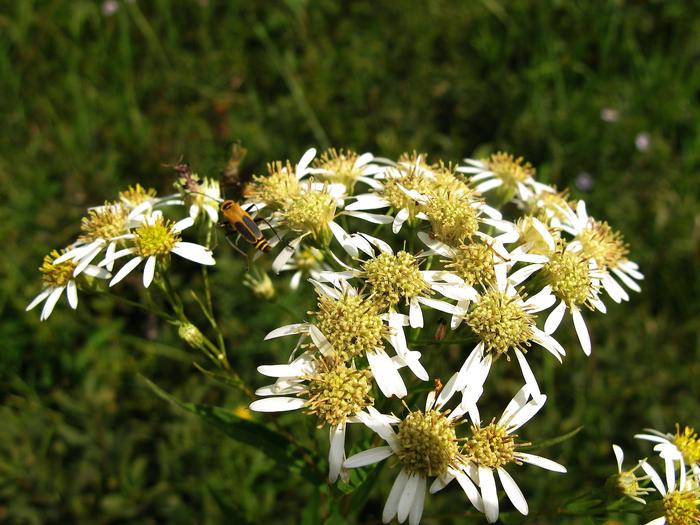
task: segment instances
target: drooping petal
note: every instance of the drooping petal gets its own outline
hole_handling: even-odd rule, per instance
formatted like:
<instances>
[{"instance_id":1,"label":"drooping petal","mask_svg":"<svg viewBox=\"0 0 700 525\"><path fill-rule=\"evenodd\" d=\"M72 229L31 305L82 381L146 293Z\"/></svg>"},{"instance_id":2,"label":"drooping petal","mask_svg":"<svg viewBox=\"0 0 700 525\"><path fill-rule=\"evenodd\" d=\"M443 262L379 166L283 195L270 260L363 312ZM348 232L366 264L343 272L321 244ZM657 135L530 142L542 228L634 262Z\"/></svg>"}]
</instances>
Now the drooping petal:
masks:
<instances>
[{"instance_id":1,"label":"drooping petal","mask_svg":"<svg viewBox=\"0 0 700 525\"><path fill-rule=\"evenodd\" d=\"M473 506L480 512L484 512L483 500L476 487L472 481L464 472L452 469L451 468L448 472L456 478L460 486Z\"/></svg>"},{"instance_id":2,"label":"drooping petal","mask_svg":"<svg viewBox=\"0 0 700 525\"><path fill-rule=\"evenodd\" d=\"M497 490L492 470L485 467L479 466L478 470L479 476L479 484L481 488L481 495L483 502L485 515L489 523L494 523L497 521L499 513L499 506Z\"/></svg>"},{"instance_id":3,"label":"drooping petal","mask_svg":"<svg viewBox=\"0 0 700 525\"><path fill-rule=\"evenodd\" d=\"M413 328L418 328L423 327L423 317L419 302L416 297L410 300L409 314L410 326Z\"/></svg>"},{"instance_id":4,"label":"drooping petal","mask_svg":"<svg viewBox=\"0 0 700 525\"><path fill-rule=\"evenodd\" d=\"M110 288L122 280L133 270L140 264L143 259L141 256L136 256L126 263L116 274L112 279L109 284Z\"/></svg>"},{"instance_id":5,"label":"drooping petal","mask_svg":"<svg viewBox=\"0 0 700 525\"><path fill-rule=\"evenodd\" d=\"M25 311L29 311L36 307L40 303L46 299L52 292L54 288L45 288L32 300L26 308Z\"/></svg>"},{"instance_id":6,"label":"drooping petal","mask_svg":"<svg viewBox=\"0 0 700 525\"><path fill-rule=\"evenodd\" d=\"M418 525L422 516L425 500L427 479L422 475L419 479L409 516L409 525Z\"/></svg>"},{"instance_id":7,"label":"drooping petal","mask_svg":"<svg viewBox=\"0 0 700 525\"><path fill-rule=\"evenodd\" d=\"M366 353L372 373L380 389L385 397L390 397L395 394L399 399L405 397L407 393L406 388L400 375L391 359L381 348L366 352Z\"/></svg>"},{"instance_id":8,"label":"drooping petal","mask_svg":"<svg viewBox=\"0 0 700 525\"><path fill-rule=\"evenodd\" d=\"M205 265L215 265L215 261L213 257L212 253L209 249L194 243L179 241L173 247L171 251L179 256L197 263Z\"/></svg>"},{"instance_id":9,"label":"drooping petal","mask_svg":"<svg viewBox=\"0 0 700 525\"><path fill-rule=\"evenodd\" d=\"M410 474L400 498L398 507L397 516L399 523L403 523L408 516L412 507L417 491L421 476L415 473L414 474Z\"/></svg>"},{"instance_id":10,"label":"drooping petal","mask_svg":"<svg viewBox=\"0 0 700 525\"><path fill-rule=\"evenodd\" d=\"M374 464L379 462L394 454L393 450L388 446L382 446L369 449L358 453L345 460L343 466L347 468L357 468L372 464Z\"/></svg>"},{"instance_id":11,"label":"drooping petal","mask_svg":"<svg viewBox=\"0 0 700 525\"><path fill-rule=\"evenodd\" d=\"M590 357L591 351L591 343L589 333L586 325L582 315L578 308L574 307L572 310L572 315L576 333L581 344L583 350L586 355Z\"/></svg>"},{"instance_id":12,"label":"drooping petal","mask_svg":"<svg viewBox=\"0 0 700 525\"><path fill-rule=\"evenodd\" d=\"M409 210L403 207L397 214L393 221L392 230L394 234L398 234L404 222L408 219L409 215Z\"/></svg>"},{"instance_id":13,"label":"drooping petal","mask_svg":"<svg viewBox=\"0 0 700 525\"><path fill-rule=\"evenodd\" d=\"M51 314L55 306L63 292L65 288L64 286L60 286L53 289L46 299L40 316L40 320L43 321L47 319Z\"/></svg>"},{"instance_id":14,"label":"drooping petal","mask_svg":"<svg viewBox=\"0 0 700 525\"><path fill-rule=\"evenodd\" d=\"M550 335L554 333L560 324L564 314L566 310L566 304L562 299L557 306L551 311L546 320L544 326L544 334Z\"/></svg>"},{"instance_id":15,"label":"drooping petal","mask_svg":"<svg viewBox=\"0 0 700 525\"><path fill-rule=\"evenodd\" d=\"M69 305L72 309L76 309L78 305L78 301L77 288L76 284L74 280L69 280L66 286L66 292L67 298Z\"/></svg>"},{"instance_id":16,"label":"drooping petal","mask_svg":"<svg viewBox=\"0 0 700 525\"><path fill-rule=\"evenodd\" d=\"M149 287L153 279L155 271L156 263L156 256L151 256L147 258L144 268L143 277L143 284L145 288Z\"/></svg>"},{"instance_id":17,"label":"drooping petal","mask_svg":"<svg viewBox=\"0 0 700 525\"><path fill-rule=\"evenodd\" d=\"M512 504L522 515L527 515L529 511L528 505L522 492L516 483L506 470L500 467L497 470L498 476L505 491Z\"/></svg>"},{"instance_id":18,"label":"drooping petal","mask_svg":"<svg viewBox=\"0 0 700 525\"><path fill-rule=\"evenodd\" d=\"M657 490L664 497L667 493L666 489L659 475L656 471L650 464L645 461L641 461L641 467L649 477Z\"/></svg>"},{"instance_id":19,"label":"drooping petal","mask_svg":"<svg viewBox=\"0 0 700 525\"><path fill-rule=\"evenodd\" d=\"M409 477L409 475L405 468L400 471L400 472L396 479L388 496L382 514L382 522L387 523L393 519L397 515L400 500Z\"/></svg>"},{"instance_id":20,"label":"drooping petal","mask_svg":"<svg viewBox=\"0 0 700 525\"><path fill-rule=\"evenodd\" d=\"M345 458L345 422L335 427L330 427L329 471L329 475L328 479L332 483L336 481L338 477Z\"/></svg>"},{"instance_id":21,"label":"drooping petal","mask_svg":"<svg viewBox=\"0 0 700 525\"><path fill-rule=\"evenodd\" d=\"M286 325L273 330L267 334L263 339L266 340L289 335L293 335L308 332L309 325L306 323L299 323L297 324Z\"/></svg>"},{"instance_id":22,"label":"drooping petal","mask_svg":"<svg viewBox=\"0 0 700 525\"><path fill-rule=\"evenodd\" d=\"M251 403L249 408L254 411L263 412L276 412L297 410L304 407L306 403L304 399L296 397L272 397L268 398L260 399Z\"/></svg>"},{"instance_id":23,"label":"drooping petal","mask_svg":"<svg viewBox=\"0 0 700 525\"><path fill-rule=\"evenodd\" d=\"M540 390L538 384L534 375L524 354L520 350L516 348L514 351L517 360L521 369L522 374L527 386L529 387L529 391L534 395L540 394Z\"/></svg>"}]
</instances>

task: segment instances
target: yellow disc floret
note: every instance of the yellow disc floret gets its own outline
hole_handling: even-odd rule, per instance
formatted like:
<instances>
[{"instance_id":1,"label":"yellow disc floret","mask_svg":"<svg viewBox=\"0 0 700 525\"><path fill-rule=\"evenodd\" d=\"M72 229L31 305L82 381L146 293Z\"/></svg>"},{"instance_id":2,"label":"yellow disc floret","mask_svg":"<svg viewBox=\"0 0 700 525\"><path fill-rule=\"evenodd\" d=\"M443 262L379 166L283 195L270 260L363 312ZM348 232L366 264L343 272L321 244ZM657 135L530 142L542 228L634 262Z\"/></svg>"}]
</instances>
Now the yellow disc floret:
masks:
<instances>
[{"instance_id":1,"label":"yellow disc floret","mask_svg":"<svg viewBox=\"0 0 700 525\"><path fill-rule=\"evenodd\" d=\"M694 490L688 490L684 491L674 491L670 492L663 497L664 512L668 525L697 525L700 521L700 494Z\"/></svg>"},{"instance_id":2,"label":"yellow disc floret","mask_svg":"<svg viewBox=\"0 0 700 525\"><path fill-rule=\"evenodd\" d=\"M410 413L400 424L397 437L399 442L400 450L397 454L403 466L412 474L427 476L439 476L445 474L449 466L453 466L459 461L460 456L453 422L440 412L435 410L424 412L418 411Z\"/></svg>"},{"instance_id":3,"label":"yellow disc floret","mask_svg":"<svg viewBox=\"0 0 700 525\"><path fill-rule=\"evenodd\" d=\"M141 257L162 256L170 253L175 244L181 240L179 234L173 231L174 222L166 220L161 216L157 216L151 224L145 223L138 227L134 232L137 251Z\"/></svg>"},{"instance_id":4,"label":"yellow disc floret","mask_svg":"<svg viewBox=\"0 0 700 525\"><path fill-rule=\"evenodd\" d=\"M137 183L135 186L129 186L127 190L119 192L119 197L124 204L131 208L135 207L144 202L154 200L157 194L156 189L150 188L146 189Z\"/></svg>"},{"instance_id":5,"label":"yellow disc floret","mask_svg":"<svg viewBox=\"0 0 700 525\"><path fill-rule=\"evenodd\" d=\"M516 158L511 154L503 152L497 152L484 161L489 171L493 172L503 182L504 186L511 188L515 188L518 183L522 183L535 176L535 169L529 162L525 163L522 157Z\"/></svg>"},{"instance_id":6,"label":"yellow disc floret","mask_svg":"<svg viewBox=\"0 0 700 525\"><path fill-rule=\"evenodd\" d=\"M64 251L59 252L54 249L51 253L45 256L42 265L38 268L42 275L43 284L47 287L58 287L65 286L73 277L73 273L77 264L71 260L64 261L58 264L53 264L53 261L59 257Z\"/></svg>"},{"instance_id":7,"label":"yellow disc floret","mask_svg":"<svg viewBox=\"0 0 700 525\"><path fill-rule=\"evenodd\" d=\"M700 463L700 441L698 435L692 427L686 426L682 433L680 430L680 426L676 423L676 433L673 439L673 442L676 446L683 456L684 460L687 464L695 464Z\"/></svg>"},{"instance_id":8,"label":"yellow disc floret","mask_svg":"<svg viewBox=\"0 0 700 525\"><path fill-rule=\"evenodd\" d=\"M478 215L469 198L460 192L447 192L441 191L434 194L423 207L423 209L431 224L433 237L446 244L453 244L458 243L473 236L479 226L477 219Z\"/></svg>"},{"instance_id":9,"label":"yellow disc floret","mask_svg":"<svg viewBox=\"0 0 700 525\"><path fill-rule=\"evenodd\" d=\"M472 425L471 429L472 435L464 444L462 450L463 454L470 460L474 461L477 465L493 469L501 467L511 462L520 463L515 456L516 448L523 444L516 444L515 439L516 435L508 434L506 427L493 422L485 427L477 425Z\"/></svg>"},{"instance_id":10,"label":"yellow disc floret","mask_svg":"<svg viewBox=\"0 0 700 525\"><path fill-rule=\"evenodd\" d=\"M301 192L301 188L290 163L283 164L281 161L267 164L268 176L253 176L254 181L249 187L245 196L255 201L261 201L266 203L273 210L281 208L287 203L299 196Z\"/></svg>"},{"instance_id":11,"label":"yellow disc floret","mask_svg":"<svg viewBox=\"0 0 700 525\"><path fill-rule=\"evenodd\" d=\"M327 188L321 191L315 191L310 188L295 199L289 202L281 212L288 227L292 230L298 232L310 232L315 241L328 242L330 235L329 223L334 219L336 208L336 199L328 193Z\"/></svg>"},{"instance_id":12,"label":"yellow disc floret","mask_svg":"<svg viewBox=\"0 0 700 525\"><path fill-rule=\"evenodd\" d=\"M590 274L588 259L579 252L566 251L562 249L552 255L543 268L542 272L555 295L566 303L569 307L587 304L594 287Z\"/></svg>"},{"instance_id":13,"label":"yellow disc floret","mask_svg":"<svg viewBox=\"0 0 700 525\"><path fill-rule=\"evenodd\" d=\"M351 192L358 178L363 175L363 168L355 166L358 156L354 151L345 151L332 148L322 154L321 157L314 162L314 167L324 170L324 172L316 174L325 181L341 183Z\"/></svg>"},{"instance_id":14,"label":"yellow disc floret","mask_svg":"<svg viewBox=\"0 0 700 525\"><path fill-rule=\"evenodd\" d=\"M82 233L78 240L85 242L91 242L98 239L103 239L108 240L126 233L128 218L128 211L125 206L120 203L111 203L105 202L104 206L89 210L87 216L82 218L81 223L81 229Z\"/></svg>"},{"instance_id":15,"label":"yellow disc floret","mask_svg":"<svg viewBox=\"0 0 700 525\"><path fill-rule=\"evenodd\" d=\"M483 284L491 282L495 279L494 262L494 253L492 248L486 244L478 242L468 244L459 246L453 258L449 260L444 260L446 269L462 278L467 285L472 286L478 283Z\"/></svg>"},{"instance_id":16,"label":"yellow disc floret","mask_svg":"<svg viewBox=\"0 0 700 525\"><path fill-rule=\"evenodd\" d=\"M412 299L430 292L430 287L423 278L419 268L418 260L412 255L401 250L395 255L383 253L365 263L364 268L371 291L372 298L380 302L383 307L395 306L402 298L408 303Z\"/></svg>"},{"instance_id":17,"label":"yellow disc floret","mask_svg":"<svg viewBox=\"0 0 700 525\"><path fill-rule=\"evenodd\" d=\"M577 240L581 243L583 255L589 258L593 258L600 269L614 268L625 259L628 252L628 248L623 239L621 234L610 227L607 222L602 222L591 220L585 229L577 236Z\"/></svg>"}]
</instances>

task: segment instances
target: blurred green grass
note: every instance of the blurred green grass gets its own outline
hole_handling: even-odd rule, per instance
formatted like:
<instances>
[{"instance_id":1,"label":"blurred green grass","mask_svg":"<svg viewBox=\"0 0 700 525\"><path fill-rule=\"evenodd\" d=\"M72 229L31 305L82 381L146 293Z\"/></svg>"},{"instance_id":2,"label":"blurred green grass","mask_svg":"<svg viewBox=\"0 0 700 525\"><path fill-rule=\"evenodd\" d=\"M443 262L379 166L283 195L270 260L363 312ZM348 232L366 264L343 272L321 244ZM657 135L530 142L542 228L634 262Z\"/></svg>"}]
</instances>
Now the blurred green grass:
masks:
<instances>
[{"instance_id":1,"label":"blurred green grass","mask_svg":"<svg viewBox=\"0 0 700 525\"><path fill-rule=\"evenodd\" d=\"M676 420L698 426L700 295L700 69L700 7L686 1L510 2L405 1L385 4L290 1L278 3L236 3L205 1L116 2L117 11L106 15L103 3L46 1L0 2L0 109L5 129L0 135L0 233L6 253L0 260L0 376L2 407L0 438L0 521L11 523L221 523L225 516L275 523L296 522L312 490L274 469L259 453L240 447L155 398L134 374L142 373L182 397L232 406L245 402L234 393L224 392L193 373L191 357L170 331L107 301L83 297L75 314L59 307L46 324L23 309L39 288L36 270L45 252L70 242L86 207L114 197L115 192L137 181L168 191L171 174L162 165L183 156L203 174L216 174L227 158L227 144L239 138L250 151L248 164L260 172L266 160L299 156L309 145L349 147L391 156L414 148L450 160L498 148L514 150L538 166L540 179L564 187L587 200L592 214L607 220L623 233L646 276L643 293L592 322L593 356L588 360L571 344L567 366L555 368L543 360L540 369L551 400L526 438L537 439L586 425L576 438L547 452L569 466L568 477L521 476L534 513L547 507L548 501L599 485L614 468L608 443L630 444L632 434L647 425L670 431ZM255 385L254 364L278 358L259 339L281 314L239 292L241 265L230 256L216 275L216 295L228 340L234 343L236 364ZM424 522L445 509L436 497L428 503ZM366 519L375 519L385 491L374 498ZM634 143L641 132L649 138L649 148L641 152ZM594 182L587 192L575 186L583 173ZM600 119L605 108L618 112L615 123ZM629 453L644 456L649 451L636 445ZM539 517L538 522L562 523L565 519ZM170 343L160 346L147 342L157 337ZM506 384L495 395L511 393Z\"/></svg>"}]
</instances>

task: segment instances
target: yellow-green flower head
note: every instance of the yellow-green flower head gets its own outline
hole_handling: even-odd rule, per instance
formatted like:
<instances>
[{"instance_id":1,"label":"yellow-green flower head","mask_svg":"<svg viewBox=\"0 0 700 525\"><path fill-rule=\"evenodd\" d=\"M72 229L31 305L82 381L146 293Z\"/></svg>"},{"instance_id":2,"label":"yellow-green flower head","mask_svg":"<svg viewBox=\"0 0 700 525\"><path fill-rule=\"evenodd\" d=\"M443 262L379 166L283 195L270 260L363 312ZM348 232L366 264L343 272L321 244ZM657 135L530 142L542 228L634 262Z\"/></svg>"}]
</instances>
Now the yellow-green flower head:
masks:
<instances>
[{"instance_id":1,"label":"yellow-green flower head","mask_svg":"<svg viewBox=\"0 0 700 525\"><path fill-rule=\"evenodd\" d=\"M668 492L663 498L663 507L667 525L697 525L700 521L700 493L696 490L692 490L674 491Z\"/></svg>"},{"instance_id":2,"label":"yellow-green flower head","mask_svg":"<svg viewBox=\"0 0 700 525\"><path fill-rule=\"evenodd\" d=\"M511 463L522 464L515 454L517 448L526 444L518 444L515 440L518 434L509 434L505 425L499 425L494 420L489 425L482 427L478 425L471 425L471 436L463 443L462 452L465 457L478 465L492 469L496 469Z\"/></svg>"},{"instance_id":3,"label":"yellow-green flower head","mask_svg":"<svg viewBox=\"0 0 700 525\"><path fill-rule=\"evenodd\" d=\"M419 171L414 169L404 174L399 175L396 171L390 170L386 171L388 175L384 183L383 196L394 210L399 210L406 209L409 214L409 220L415 219L416 214L421 211L421 205L403 189L412 190L424 195L429 192L432 186L431 181L427 178Z\"/></svg>"},{"instance_id":4,"label":"yellow-green flower head","mask_svg":"<svg viewBox=\"0 0 700 525\"><path fill-rule=\"evenodd\" d=\"M599 268L605 269L610 268L616 268L619 264L625 260L629 250L620 233L612 229L607 222L601 222L591 219L587 227L578 234L576 239L581 245L583 255L589 258L593 258Z\"/></svg>"},{"instance_id":5,"label":"yellow-green flower head","mask_svg":"<svg viewBox=\"0 0 700 525\"><path fill-rule=\"evenodd\" d=\"M489 171L493 172L502 182L504 187L510 191L515 191L517 187L518 183L524 183L535 177L535 169L529 162L525 162L523 157L515 158L512 154L503 152L498 152L483 161L486 165Z\"/></svg>"},{"instance_id":6,"label":"yellow-green flower head","mask_svg":"<svg viewBox=\"0 0 700 525\"><path fill-rule=\"evenodd\" d=\"M591 271L588 258L581 253L568 250L563 246L550 256L549 260L542 269L542 273L547 283L551 285L554 295L565 302L569 308L584 305L594 309L590 301L597 293L599 286L592 278Z\"/></svg>"},{"instance_id":7,"label":"yellow-green flower head","mask_svg":"<svg viewBox=\"0 0 700 525\"><path fill-rule=\"evenodd\" d=\"M547 226L547 222L543 222L540 218L532 216L526 216L516 220L516 226L519 236L519 242L527 247L527 252L529 253L548 256L553 253L561 236L560 230Z\"/></svg>"},{"instance_id":8,"label":"yellow-green flower head","mask_svg":"<svg viewBox=\"0 0 700 525\"><path fill-rule=\"evenodd\" d=\"M443 260L446 269L462 278L467 286L472 286L478 284L485 285L495 279L494 264L494 251L492 247L477 239L473 242L461 245L455 250L453 258Z\"/></svg>"},{"instance_id":9,"label":"yellow-green flower head","mask_svg":"<svg viewBox=\"0 0 700 525\"><path fill-rule=\"evenodd\" d=\"M199 329L191 323L187 322L178 324L178 333L179 337L191 347L197 349L202 349L205 344L205 338Z\"/></svg>"},{"instance_id":10,"label":"yellow-green flower head","mask_svg":"<svg viewBox=\"0 0 700 525\"><path fill-rule=\"evenodd\" d=\"M366 157L363 154L362 158L355 152L351 150L345 151L332 148L322 154L320 158L315 160L313 164L314 168L313 173L323 180L332 183L339 183L344 185L351 193L357 181L362 179L366 173L366 164L365 160L371 160L372 156Z\"/></svg>"},{"instance_id":11,"label":"yellow-green flower head","mask_svg":"<svg viewBox=\"0 0 700 525\"><path fill-rule=\"evenodd\" d=\"M359 295L352 295L345 293L337 300L319 292L318 305L319 311L310 313L316 315L316 324L331 344L337 356L343 361L348 361L355 357L364 355L364 351L369 351L382 346L384 337L389 334L389 330L381 318L376 303Z\"/></svg>"},{"instance_id":12,"label":"yellow-green flower head","mask_svg":"<svg viewBox=\"0 0 700 525\"><path fill-rule=\"evenodd\" d=\"M323 261L323 253L317 249L312 247L305 247L297 251L294 258L296 267L300 270L305 271L309 271L316 268L321 261Z\"/></svg>"},{"instance_id":13,"label":"yellow-green flower head","mask_svg":"<svg viewBox=\"0 0 700 525\"><path fill-rule=\"evenodd\" d=\"M132 209L145 202L149 202L155 200L157 193L155 189L151 188L146 189L137 183L135 186L129 186L127 190L119 192L119 197L123 204Z\"/></svg>"},{"instance_id":14,"label":"yellow-green flower head","mask_svg":"<svg viewBox=\"0 0 700 525\"><path fill-rule=\"evenodd\" d=\"M271 300L276 295L275 287L267 273L254 271L256 272L249 272L244 276L243 281L244 286L248 287L253 293L255 297L265 300Z\"/></svg>"},{"instance_id":15,"label":"yellow-green flower head","mask_svg":"<svg viewBox=\"0 0 700 525\"><path fill-rule=\"evenodd\" d=\"M253 182L249 187L246 193L246 197L255 202L264 202L273 210L282 208L290 202L299 197L302 191L301 187L295 173L294 169L289 161L283 164L280 160L267 165L268 172L268 176L253 176Z\"/></svg>"},{"instance_id":16,"label":"yellow-green flower head","mask_svg":"<svg viewBox=\"0 0 700 525\"><path fill-rule=\"evenodd\" d=\"M680 424L676 424L676 432L673 438L673 443L682 455L685 463L691 465L696 464L700 464L700 440L695 430L691 427L685 426L681 433Z\"/></svg>"},{"instance_id":17,"label":"yellow-green flower head","mask_svg":"<svg viewBox=\"0 0 700 525\"><path fill-rule=\"evenodd\" d=\"M87 243L100 239L109 240L127 233L128 217L128 209L122 204L105 202L103 206L88 210L88 215L81 219L81 234L78 240Z\"/></svg>"},{"instance_id":18,"label":"yellow-green flower head","mask_svg":"<svg viewBox=\"0 0 700 525\"><path fill-rule=\"evenodd\" d=\"M423 208L430 222L433 236L440 241L449 245L454 245L472 237L477 232L479 227L477 210L472 205L472 201L464 193L457 191L441 191L433 193Z\"/></svg>"},{"instance_id":19,"label":"yellow-green flower head","mask_svg":"<svg viewBox=\"0 0 700 525\"><path fill-rule=\"evenodd\" d=\"M181 239L179 233L174 230L175 222L163 218L162 215L157 215L151 222L145 222L134 230L134 240L138 254L143 257L159 256L169 255L173 248Z\"/></svg>"},{"instance_id":20,"label":"yellow-green flower head","mask_svg":"<svg viewBox=\"0 0 700 525\"><path fill-rule=\"evenodd\" d=\"M565 222L567 218L567 213L574 209L570 199L568 190L558 192L555 187L550 191L542 191L527 202L527 212L536 217L544 223L549 224L553 222Z\"/></svg>"},{"instance_id":21,"label":"yellow-green flower head","mask_svg":"<svg viewBox=\"0 0 700 525\"><path fill-rule=\"evenodd\" d=\"M358 370L335 359L319 358L316 362L315 372L305 377L307 382L306 393L308 397L306 403L306 411L319 417L320 427L324 424L334 427L345 422L347 418L357 413L366 407L372 405L374 401L370 394L372 386L371 373L368 369Z\"/></svg>"},{"instance_id":22,"label":"yellow-green flower head","mask_svg":"<svg viewBox=\"0 0 700 525\"><path fill-rule=\"evenodd\" d=\"M310 182L308 188L300 194L293 200L287 202L284 208L279 211L284 223L293 231L303 233L310 233L315 241L325 245L329 242L332 234L329 224L334 220L336 209L336 199L330 192L326 184L320 191L314 190Z\"/></svg>"},{"instance_id":23,"label":"yellow-green flower head","mask_svg":"<svg viewBox=\"0 0 700 525\"><path fill-rule=\"evenodd\" d=\"M465 317L465 321L484 344L486 352L490 352L496 357L506 355L509 349L516 348L522 351L526 351L533 337L534 316L523 307L521 298L518 294L510 296L495 288L491 288L476 302L471 310Z\"/></svg>"},{"instance_id":24,"label":"yellow-green flower head","mask_svg":"<svg viewBox=\"0 0 700 525\"><path fill-rule=\"evenodd\" d=\"M431 293L430 287L421 274L417 258L404 251L399 251L394 255L387 253L383 253L376 257L365 262L363 268L366 274L367 282L371 290L371 298L379 303L381 308L387 308L397 305L402 299L408 304L413 298Z\"/></svg>"},{"instance_id":25,"label":"yellow-green flower head","mask_svg":"<svg viewBox=\"0 0 700 525\"><path fill-rule=\"evenodd\" d=\"M56 264L52 263L66 250L57 251L53 250L45 256L42 265L39 267L45 287L61 287L67 285L68 282L73 279L73 274L77 264L75 261L69 260Z\"/></svg>"},{"instance_id":26,"label":"yellow-green flower head","mask_svg":"<svg viewBox=\"0 0 700 525\"><path fill-rule=\"evenodd\" d=\"M455 467L461 460L458 444L453 421L449 420L444 414L437 410L430 410L426 412L418 411L411 412L399 423L397 438L399 446L398 458L409 473L425 476L440 476L445 474L449 467Z\"/></svg>"}]
</instances>

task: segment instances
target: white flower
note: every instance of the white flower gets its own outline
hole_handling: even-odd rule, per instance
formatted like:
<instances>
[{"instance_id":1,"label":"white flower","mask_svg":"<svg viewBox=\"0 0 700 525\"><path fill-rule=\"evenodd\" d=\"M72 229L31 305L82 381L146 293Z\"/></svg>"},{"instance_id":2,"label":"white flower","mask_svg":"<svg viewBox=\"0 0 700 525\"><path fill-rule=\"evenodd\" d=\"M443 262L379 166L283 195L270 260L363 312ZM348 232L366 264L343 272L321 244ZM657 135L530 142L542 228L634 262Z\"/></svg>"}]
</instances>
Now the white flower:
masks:
<instances>
[{"instance_id":1,"label":"white flower","mask_svg":"<svg viewBox=\"0 0 700 525\"><path fill-rule=\"evenodd\" d=\"M624 451L617 445L613 443L612 447L616 458L618 475L617 478L617 487L622 494L642 504L646 504L645 500L640 496L647 496L651 489L645 488L639 486L639 481L647 478L640 478L633 472L641 467L641 460L633 469L624 471L622 469L624 458Z\"/></svg>"},{"instance_id":2,"label":"white flower","mask_svg":"<svg viewBox=\"0 0 700 525\"><path fill-rule=\"evenodd\" d=\"M342 184L351 192L356 182L362 182L374 188L381 187L381 184L372 177L384 171L385 167L373 163L374 157L372 153L365 153L358 155L352 151L347 151L331 149L326 152L315 162L314 167L307 169L305 175L317 175L323 180Z\"/></svg>"},{"instance_id":3,"label":"white flower","mask_svg":"<svg viewBox=\"0 0 700 525\"><path fill-rule=\"evenodd\" d=\"M504 188L506 192L515 194L523 201L529 200L535 193L541 189L534 179L535 170L529 163L525 163L522 157L516 159L513 155L500 152L492 155L487 159L481 160L466 158L467 166L459 166L455 170L462 173L471 174L471 183L478 183L475 188L481 194L500 187Z\"/></svg>"},{"instance_id":4,"label":"white flower","mask_svg":"<svg viewBox=\"0 0 700 525\"><path fill-rule=\"evenodd\" d=\"M219 203L221 202L221 191L218 181L208 178L204 178L203 182L198 184L196 193L192 192L187 195L186 203L189 203L189 216L195 220L202 214L208 217L213 224L217 224L218 218Z\"/></svg>"},{"instance_id":5,"label":"white flower","mask_svg":"<svg viewBox=\"0 0 700 525\"><path fill-rule=\"evenodd\" d=\"M359 416L373 401L370 396L371 386L369 370L359 370L333 359L329 359L306 352L287 365L259 366L258 371L264 375L278 378L274 384L258 389L255 393L260 396L271 396L252 402L249 409L262 412L275 412L302 409L317 416L321 425L328 424L330 433L329 468L329 480L334 483L340 474L345 455L345 446L346 422L359 422Z\"/></svg>"},{"instance_id":6,"label":"white flower","mask_svg":"<svg viewBox=\"0 0 700 525\"><path fill-rule=\"evenodd\" d=\"M167 257L172 253L197 263L207 265L214 265L215 261L209 249L197 244L180 240L180 232L194 224L193 219L189 217L174 223L165 220L160 212L156 211L144 218L144 222L125 238L133 242L133 246L118 251L98 264L104 267L119 259L131 255L135 256L123 265L110 282L108 286L113 286L122 280L145 260L143 276L143 287L149 287L154 277L157 261L161 258Z\"/></svg>"},{"instance_id":7,"label":"white flower","mask_svg":"<svg viewBox=\"0 0 700 525\"><path fill-rule=\"evenodd\" d=\"M127 190L119 192L119 196L121 203L129 210L128 219L135 219L143 218L142 216L149 215L157 206L180 205L184 204L179 195L174 194L163 197L157 197L157 191L151 188L146 189L137 183L135 186L129 186Z\"/></svg>"},{"instance_id":8,"label":"white flower","mask_svg":"<svg viewBox=\"0 0 700 525\"><path fill-rule=\"evenodd\" d=\"M663 508L663 515L649 521L644 525L652 525L696 523L700 520L700 492L696 481L686 475L685 466L681 459L679 469L680 479L676 486L676 472L674 460L666 456L665 461L665 473L666 485L653 467L647 461L642 461L641 466L663 498L663 503L660 512ZM673 517L673 521L668 520L669 516Z\"/></svg>"},{"instance_id":9,"label":"white flower","mask_svg":"<svg viewBox=\"0 0 700 525\"><path fill-rule=\"evenodd\" d=\"M635 438L648 441L655 443L654 450L663 458L683 462L691 467L696 477L700 478L700 439L693 428L686 426L681 433L680 425L676 424L676 434L667 433L663 433L653 429L645 429L647 433L634 435Z\"/></svg>"},{"instance_id":10,"label":"white flower","mask_svg":"<svg viewBox=\"0 0 700 525\"><path fill-rule=\"evenodd\" d=\"M296 252L295 257L288 261L285 265L280 268L280 272L292 271L294 272L290 281L290 289L297 290L302 279L307 276L313 279L320 279L320 272L333 270L329 265L323 262L324 257L322 252L316 248L312 247L306 247Z\"/></svg>"},{"instance_id":11,"label":"white flower","mask_svg":"<svg viewBox=\"0 0 700 525\"><path fill-rule=\"evenodd\" d=\"M442 393L432 392L428 397L424 411L412 411L402 420L392 420L371 409L368 414L360 414L358 419L380 436L388 445L365 450L348 458L343 465L347 468L357 468L376 463L393 456L398 459L401 469L394 482L383 509L382 519L385 524L397 517L400 524L408 518L410 525L417 525L422 517L428 477L457 479L468 498L477 509L482 510L482 502L477 490L470 478L463 471L465 463L458 444L455 429L461 417L474 403L474 398L463 397L462 402L452 411L440 411L457 390L446 386ZM392 424L398 424L398 432L393 431Z\"/></svg>"},{"instance_id":12,"label":"white flower","mask_svg":"<svg viewBox=\"0 0 700 525\"><path fill-rule=\"evenodd\" d=\"M78 298L75 271L76 263L71 261L65 261L55 265L54 261L60 256L56 250L45 256L43 263L39 269L42 274L43 284L43 290L30 302L25 311L31 310L41 303L44 303L40 317L41 322L45 320L51 315L54 308L64 291L69 305L72 309L76 309L78 305ZM85 265L80 273L93 278L104 279L111 277L108 271L92 265Z\"/></svg>"},{"instance_id":13,"label":"white flower","mask_svg":"<svg viewBox=\"0 0 700 525\"><path fill-rule=\"evenodd\" d=\"M529 386L525 385L510 402L497 422L484 426L469 413L472 420L472 436L465 441L462 450L468 462L465 471L480 488L484 514L490 523L497 521L499 513L499 503L495 475L496 473L508 497L516 509L522 514L527 515L529 511L527 502L519 487L504 467L512 462L518 465L526 463L557 472L566 473L565 467L551 460L535 455L518 451L519 444L515 442L514 433L532 418L542 407L547 399L545 395L532 392ZM431 492L439 490L451 481L449 475L437 481Z\"/></svg>"}]
</instances>

